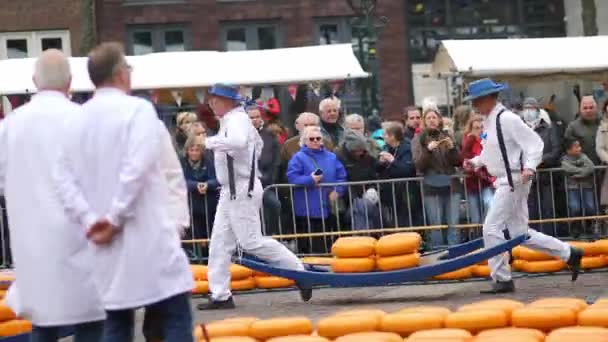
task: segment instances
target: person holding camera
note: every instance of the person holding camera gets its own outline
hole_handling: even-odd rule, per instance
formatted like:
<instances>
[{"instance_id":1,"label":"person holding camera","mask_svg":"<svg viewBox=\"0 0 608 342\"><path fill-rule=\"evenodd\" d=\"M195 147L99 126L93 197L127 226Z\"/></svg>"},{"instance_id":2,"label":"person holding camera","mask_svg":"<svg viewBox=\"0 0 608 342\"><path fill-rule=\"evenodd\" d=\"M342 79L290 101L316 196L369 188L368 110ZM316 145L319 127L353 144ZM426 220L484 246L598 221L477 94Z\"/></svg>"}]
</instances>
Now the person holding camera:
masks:
<instances>
[{"instance_id":1,"label":"person holding camera","mask_svg":"<svg viewBox=\"0 0 608 342\"><path fill-rule=\"evenodd\" d=\"M458 224L461 195L461 185L459 179L452 176L456 173L456 168L461 165L461 155L457 148L453 137L443 129L443 117L434 109L427 109L423 114L423 128L420 134L413 140L412 147L413 159L418 173L423 176L423 198L427 221L428 225L434 226L447 224L447 244L452 245L460 243L460 231L453 226ZM433 229L427 239L430 248L445 245L444 229Z\"/></svg>"},{"instance_id":2,"label":"person holding camera","mask_svg":"<svg viewBox=\"0 0 608 342\"><path fill-rule=\"evenodd\" d=\"M297 227L307 227L300 233L310 233L328 231L334 226L330 214L335 208L340 206L341 198L346 191L346 187L323 186L323 183L338 183L347 181L347 175L343 165L334 153L326 150L323 145L321 130L318 126L309 126L303 130L300 141L301 149L290 159L287 170L288 183L302 186L294 189L293 194L294 213L296 217ZM299 250L303 253L325 253L329 251L328 238L318 238L310 239L298 239Z\"/></svg>"}]
</instances>

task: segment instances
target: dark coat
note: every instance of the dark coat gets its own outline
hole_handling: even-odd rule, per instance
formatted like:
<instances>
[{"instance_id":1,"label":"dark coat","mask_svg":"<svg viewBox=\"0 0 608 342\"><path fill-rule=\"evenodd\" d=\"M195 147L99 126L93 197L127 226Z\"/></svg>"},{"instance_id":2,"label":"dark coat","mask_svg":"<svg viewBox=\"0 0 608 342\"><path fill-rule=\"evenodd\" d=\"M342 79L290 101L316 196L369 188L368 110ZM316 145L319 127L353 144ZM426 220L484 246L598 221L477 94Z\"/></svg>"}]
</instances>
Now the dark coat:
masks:
<instances>
[{"instance_id":1,"label":"dark coat","mask_svg":"<svg viewBox=\"0 0 608 342\"><path fill-rule=\"evenodd\" d=\"M263 188L276 183L280 160L280 147L277 139L271 131L267 129L261 129L259 133L264 145L258 163L259 170L261 174L261 180Z\"/></svg>"},{"instance_id":2,"label":"dark coat","mask_svg":"<svg viewBox=\"0 0 608 342\"><path fill-rule=\"evenodd\" d=\"M211 151L205 151L201 164L196 170L186 158L182 158L181 162L192 206L191 209L194 215L204 215L207 213L214 213L216 208L219 197L219 184L216 178L214 163ZM208 185L207 195L200 194L197 189L197 184L206 182ZM207 204L207 208L205 208L205 198Z\"/></svg>"}]
</instances>

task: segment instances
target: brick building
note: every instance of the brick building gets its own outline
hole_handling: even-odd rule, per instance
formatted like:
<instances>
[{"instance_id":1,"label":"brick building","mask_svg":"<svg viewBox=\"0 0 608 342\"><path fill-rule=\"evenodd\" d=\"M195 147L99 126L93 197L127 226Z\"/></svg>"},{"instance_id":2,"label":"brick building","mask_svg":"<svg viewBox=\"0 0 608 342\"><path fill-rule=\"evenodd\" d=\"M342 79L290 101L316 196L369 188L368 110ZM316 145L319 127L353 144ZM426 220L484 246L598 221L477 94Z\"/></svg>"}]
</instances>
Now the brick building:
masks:
<instances>
[{"instance_id":1,"label":"brick building","mask_svg":"<svg viewBox=\"0 0 608 342\"><path fill-rule=\"evenodd\" d=\"M354 14L345 0L151 0L105 0L97 2L96 11L98 39L102 41L115 40L124 41L130 54L141 54L157 51L202 50L233 50L278 48L333 43L347 43L353 40L351 21ZM403 106L411 102L410 72L408 54L405 1L379 1L378 15L388 17L391 21L384 29L379 42L379 88L382 99L383 115L388 116L398 115ZM273 66L256 66L269 68Z\"/></svg>"}]
</instances>

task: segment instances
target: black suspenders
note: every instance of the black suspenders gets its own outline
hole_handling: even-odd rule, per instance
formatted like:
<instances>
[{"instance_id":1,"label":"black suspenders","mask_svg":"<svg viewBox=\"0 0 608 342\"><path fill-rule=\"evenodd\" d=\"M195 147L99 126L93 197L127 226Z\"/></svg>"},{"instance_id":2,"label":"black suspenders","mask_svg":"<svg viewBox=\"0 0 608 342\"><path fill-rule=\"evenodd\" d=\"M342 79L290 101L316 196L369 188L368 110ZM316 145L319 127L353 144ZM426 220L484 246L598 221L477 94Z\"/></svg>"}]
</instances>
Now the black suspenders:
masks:
<instances>
[{"instance_id":1,"label":"black suspenders","mask_svg":"<svg viewBox=\"0 0 608 342\"><path fill-rule=\"evenodd\" d=\"M233 157L226 153L227 164L227 168L228 172L229 182L230 200L236 200L236 187L235 180L234 161L234 157ZM248 188L248 197L251 198L255 183L256 150L254 146L253 152L250 173ZM225 135L227 138L227 131Z\"/></svg>"},{"instance_id":2,"label":"black suspenders","mask_svg":"<svg viewBox=\"0 0 608 342\"><path fill-rule=\"evenodd\" d=\"M510 166L503 134L500 120L501 116L506 109L502 109L497 115L496 122L496 127L499 146L501 154L504 164L506 172L508 182L512 192L514 191L514 184L512 174L512 170ZM523 172L523 151L520 157L520 167Z\"/></svg>"}]
</instances>

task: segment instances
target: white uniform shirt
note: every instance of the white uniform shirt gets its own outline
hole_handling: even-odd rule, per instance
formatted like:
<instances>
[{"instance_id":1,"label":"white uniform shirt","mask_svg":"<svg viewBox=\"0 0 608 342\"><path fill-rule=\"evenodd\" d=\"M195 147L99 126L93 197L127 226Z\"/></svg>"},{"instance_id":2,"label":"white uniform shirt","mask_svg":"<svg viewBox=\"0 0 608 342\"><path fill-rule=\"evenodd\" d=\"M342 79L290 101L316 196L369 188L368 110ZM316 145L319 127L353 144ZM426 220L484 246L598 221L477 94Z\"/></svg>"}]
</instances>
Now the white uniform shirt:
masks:
<instances>
[{"instance_id":1,"label":"white uniform shirt","mask_svg":"<svg viewBox=\"0 0 608 342\"><path fill-rule=\"evenodd\" d=\"M169 192L169 202L170 218L177 224L177 228L181 235L183 229L190 226L190 215L188 201L188 195L186 183L184 176L182 167L174 147L171 136L163 122L159 121L160 125L161 143L161 169L167 181Z\"/></svg>"},{"instance_id":2,"label":"white uniform shirt","mask_svg":"<svg viewBox=\"0 0 608 342\"><path fill-rule=\"evenodd\" d=\"M482 141L482 151L480 156L476 157L471 160L475 166L486 166L490 174L494 175L499 179L506 177L506 172L499 145L496 127L496 121L497 115L501 110L505 109L501 116L501 126L511 170L518 171L521 167L520 157L523 153L523 164L524 169L536 170L542 159L544 145L542 140L538 134L524 123L521 117L506 109L500 102L492 111L483 122L483 126L485 138Z\"/></svg>"},{"instance_id":3,"label":"white uniform shirt","mask_svg":"<svg viewBox=\"0 0 608 342\"><path fill-rule=\"evenodd\" d=\"M65 134L63 123L66 119L83 116L80 106L70 102L61 92L43 91L33 97L31 102L19 108L2 122L0 137L0 183L4 185L6 195L12 254L14 258L16 279L7 296L7 302L19 315L32 320L36 326L54 326L104 320L105 314L91 274L93 268L91 252L88 248L84 229L70 220L64 213L53 185L52 169L59 159L60 144L58 140Z\"/></svg>"},{"instance_id":4,"label":"white uniform shirt","mask_svg":"<svg viewBox=\"0 0 608 342\"><path fill-rule=\"evenodd\" d=\"M106 310L120 310L148 305L191 290L193 286L193 280L186 255L182 249L176 229L177 224L172 220L169 208L169 192L166 179L161 169L161 137L157 115L152 105L145 100L127 95L118 89L103 88L97 90L94 97L83 106L84 114L69 122L62 161L57 171L58 189L66 211L84 227L88 227L99 216L105 217L122 230L108 246L92 246L95 256L95 279Z\"/></svg>"},{"instance_id":5,"label":"white uniform shirt","mask_svg":"<svg viewBox=\"0 0 608 342\"><path fill-rule=\"evenodd\" d=\"M237 107L222 117L220 121L220 128L216 136L207 138L206 143L206 148L215 151L215 162L216 176L224 191L229 191L229 180L226 153L234 158L235 184L240 187L238 192L242 191L243 184L248 184L251 172L252 158L255 147L256 158L255 156L256 165L255 168L256 177L259 177L259 172L257 168L257 163L263 147L263 142L243 107Z\"/></svg>"}]
</instances>

